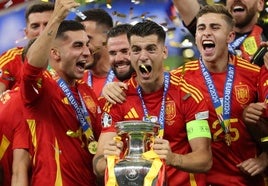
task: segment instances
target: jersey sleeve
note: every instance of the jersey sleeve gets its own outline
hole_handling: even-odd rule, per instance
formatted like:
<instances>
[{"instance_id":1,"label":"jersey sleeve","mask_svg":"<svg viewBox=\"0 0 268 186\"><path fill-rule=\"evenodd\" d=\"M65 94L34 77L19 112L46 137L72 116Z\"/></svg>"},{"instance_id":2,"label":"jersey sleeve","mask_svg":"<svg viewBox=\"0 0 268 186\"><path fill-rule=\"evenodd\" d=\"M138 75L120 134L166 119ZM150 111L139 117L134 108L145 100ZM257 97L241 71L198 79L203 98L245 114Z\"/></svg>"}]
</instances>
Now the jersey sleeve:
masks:
<instances>
[{"instance_id":1,"label":"jersey sleeve","mask_svg":"<svg viewBox=\"0 0 268 186\"><path fill-rule=\"evenodd\" d=\"M43 81L44 79L42 75L43 73L43 69L41 68L37 68L33 66L26 62L23 67L22 76L22 80L20 84L22 98L24 101L24 103L28 104L38 99L42 92Z\"/></svg>"},{"instance_id":2,"label":"jersey sleeve","mask_svg":"<svg viewBox=\"0 0 268 186\"><path fill-rule=\"evenodd\" d=\"M6 89L12 89L16 83L17 82L20 80L20 72L22 64L22 60L21 56L23 48L13 48L3 53L0 57L0 82L3 83L6 87Z\"/></svg>"}]
</instances>

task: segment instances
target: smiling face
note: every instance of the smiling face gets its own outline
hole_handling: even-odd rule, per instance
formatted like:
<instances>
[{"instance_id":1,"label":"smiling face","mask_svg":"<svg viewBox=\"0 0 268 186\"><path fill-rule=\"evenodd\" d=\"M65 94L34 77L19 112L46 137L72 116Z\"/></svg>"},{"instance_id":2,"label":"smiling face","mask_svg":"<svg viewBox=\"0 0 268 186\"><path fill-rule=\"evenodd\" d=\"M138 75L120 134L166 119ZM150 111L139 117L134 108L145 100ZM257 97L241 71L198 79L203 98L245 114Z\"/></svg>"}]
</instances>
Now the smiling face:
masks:
<instances>
[{"instance_id":1,"label":"smiling face","mask_svg":"<svg viewBox=\"0 0 268 186\"><path fill-rule=\"evenodd\" d=\"M130 58L130 45L128 41L127 36L126 34L122 34L122 35L111 37L107 40L107 47L109 55L109 58L113 69L118 79L122 81L126 79L129 79L134 70L131 65Z\"/></svg>"},{"instance_id":2,"label":"smiling face","mask_svg":"<svg viewBox=\"0 0 268 186\"><path fill-rule=\"evenodd\" d=\"M203 60L207 62L211 62L215 63L220 60L225 59L228 57L228 42L229 44L233 40L235 35L231 28L223 17L223 15L214 13L207 13L198 18L197 25L196 35L195 38L197 46L201 54Z\"/></svg>"},{"instance_id":3,"label":"smiling face","mask_svg":"<svg viewBox=\"0 0 268 186\"><path fill-rule=\"evenodd\" d=\"M144 37L133 35L130 37L131 49L130 57L131 59L131 63L137 74L137 80L142 87L145 92L146 89L154 91L154 89L156 90L163 85L163 73L164 69L163 66L163 62L167 57L167 49L164 45L163 42L159 42L157 35L153 34L153 35L144 36Z\"/></svg>"},{"instance_id":4,"label":"smiling face","mask_svg":"<svg viewBox=\"0 0 268 186\"><path fill-rule=\"evenodd\" d=\"M226 6L227 8L234 18L236 22L236 27L241 28L245 27L246 26L252 24L252 25L256 24L258 18L259 12L261 12L263 10L264 6L264 0L227 0L226 2Z\"/></svg>"},{"instance_id":5,"label":"smiling face","mask_svg":"<svg viewBox=\"0 0 268 186\"><path fill-rule=\"evenodd\" d=\"M56 69L55 69L58 73L67 83L72 84L74 83L76 79L80 79L83 77L85 68L85 64L87 63L88 59L90 56L90 52L88 49L88 44L89 40L85 31L81 30L77 31L68 31L64 33L64 37L60 39L55 39L58 41L55 41L55 45L51 51L53 58L55 62L53 66L56 66Z\"/></svg>"}]
</instances>

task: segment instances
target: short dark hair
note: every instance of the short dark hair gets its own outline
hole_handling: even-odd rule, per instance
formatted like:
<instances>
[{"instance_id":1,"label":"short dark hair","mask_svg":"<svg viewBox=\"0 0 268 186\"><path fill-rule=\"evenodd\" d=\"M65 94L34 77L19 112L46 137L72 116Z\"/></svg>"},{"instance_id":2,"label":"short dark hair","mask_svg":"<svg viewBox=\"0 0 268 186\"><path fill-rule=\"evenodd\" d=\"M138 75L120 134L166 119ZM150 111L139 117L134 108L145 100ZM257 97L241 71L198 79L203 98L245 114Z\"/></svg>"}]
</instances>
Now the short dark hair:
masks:
<instances>
[{"instance_id":1,"label":"short dark hair","mask_svg":"<svg viewBox=\"0 0 268 186\"><path fill-rule=\"evenodd\" d=\"M132 27L132 26L133 25L129 24L125 23L127 24L122 24L115 26L110 30L109 31L107 35L107 38L114 37L116 37L120 35L127 34L128 32Z\"/></svg>"},{"instance_id":2,"label":"short dark hair","mask_svg":"<svg viewBox=\"0 0 268 186\"><path fill-rule=\"evenodd\" d=\"M224 19L228 24L229 25L232 27L235 25L235 21L234 21L233 17L227 9L226 7L220 4L216 4L212 5L207 5L202 7L196 17L197 19L205 14L211 13L220 14L222 15Z\"/></svg>"},{"instance_id":3,"label":"short dark hair","mask_svg":"<svg viewBox=\"0 0 268 186\"><path fill-rule=\"evenodd\" d=\"M33 13L40 13L48 11L53 11L54 9L54 3L48 2L37 2L36 4L36 2L28 6L25 12L25 19L27 23L28 21L29 15Z\"/></svg>"},{"instance_id":4,"label":"short dark hair","mask_svg":"<svg viewBox=\"0 0 268 186\"><path fill-rule=\"evenodd\" d=\"M158 41L165 43L166 36L166 32L164 31L163 27L158 24L154 22L149 20L144 20L146 21L140 22L138 23L133 26L129 31L127 35L129 42L132 35L135 35L143 37L151 35L157 35L158 37Z\"/></svg>"},{"instance_id":5,"label":"short dark hair","mask_svg":"<svg viewBox=\"0 0 268 186\"><path fill-rule=\"evenodd\" d=\"M80 23L76 21L72 20L66 20L62 21L57 31L56 38L59 38L64 37L64 33L68 31L74 31L85 30L84 24L83 26L81 23Z\"/></svg>"},{"instance_id":6,"label":"short dark hair","mask_svg":"<svg viewBox=\"0 0 268 186\"><path fill-rule=\"evenodd\" d=\"M84 20L82 19L78 16L75 17L75 20L79 22L88 21L95 21L95 22L108 28L109 29L111 29L113 26L113 20L109 13L102 9L95 8L97 9L91 9L84 11L83 10L83 14L87 17Z\"/></svg>"}]
</instances>

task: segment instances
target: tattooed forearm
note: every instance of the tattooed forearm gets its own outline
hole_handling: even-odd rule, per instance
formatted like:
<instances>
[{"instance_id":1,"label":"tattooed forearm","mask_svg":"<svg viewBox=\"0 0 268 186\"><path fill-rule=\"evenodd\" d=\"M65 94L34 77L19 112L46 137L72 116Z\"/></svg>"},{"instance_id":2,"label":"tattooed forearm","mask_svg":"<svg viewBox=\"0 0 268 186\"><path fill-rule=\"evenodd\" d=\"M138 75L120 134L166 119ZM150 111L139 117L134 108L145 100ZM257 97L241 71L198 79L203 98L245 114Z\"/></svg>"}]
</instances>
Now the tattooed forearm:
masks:
<instances>
[{"instance_id":1,"label":"tattooed forearm","mask_svg":"<svg viewBox=\"0 0 268 186\"><path fill-rule=\"evenodd\" d=\"M51 32L47 32L49 33L46 35L51 36L52 36L53 31L49 31Z\"/></svg>"}]
</instances>

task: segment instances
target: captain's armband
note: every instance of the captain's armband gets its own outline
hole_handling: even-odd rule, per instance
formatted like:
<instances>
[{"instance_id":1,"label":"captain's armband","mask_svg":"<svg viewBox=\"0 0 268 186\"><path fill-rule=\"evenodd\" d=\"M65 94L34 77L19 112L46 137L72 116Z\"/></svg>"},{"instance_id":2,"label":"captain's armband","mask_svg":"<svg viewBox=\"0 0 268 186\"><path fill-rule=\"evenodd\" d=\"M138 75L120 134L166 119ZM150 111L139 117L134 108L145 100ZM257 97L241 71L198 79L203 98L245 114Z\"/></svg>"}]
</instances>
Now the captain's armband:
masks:
<instances>
[{"instance_id":1,"label":"captain's armband","mask_svg":"<svg viewBox=\"0 0 268 186\"><path fill-rule=\"evenodd\" d=\"M211 138L211 134L209 126L207 120L195 120L188 122L186 125L186 127L188 139L189 140L196 138L202 137Z\"/></svg>"}]
</instances>

